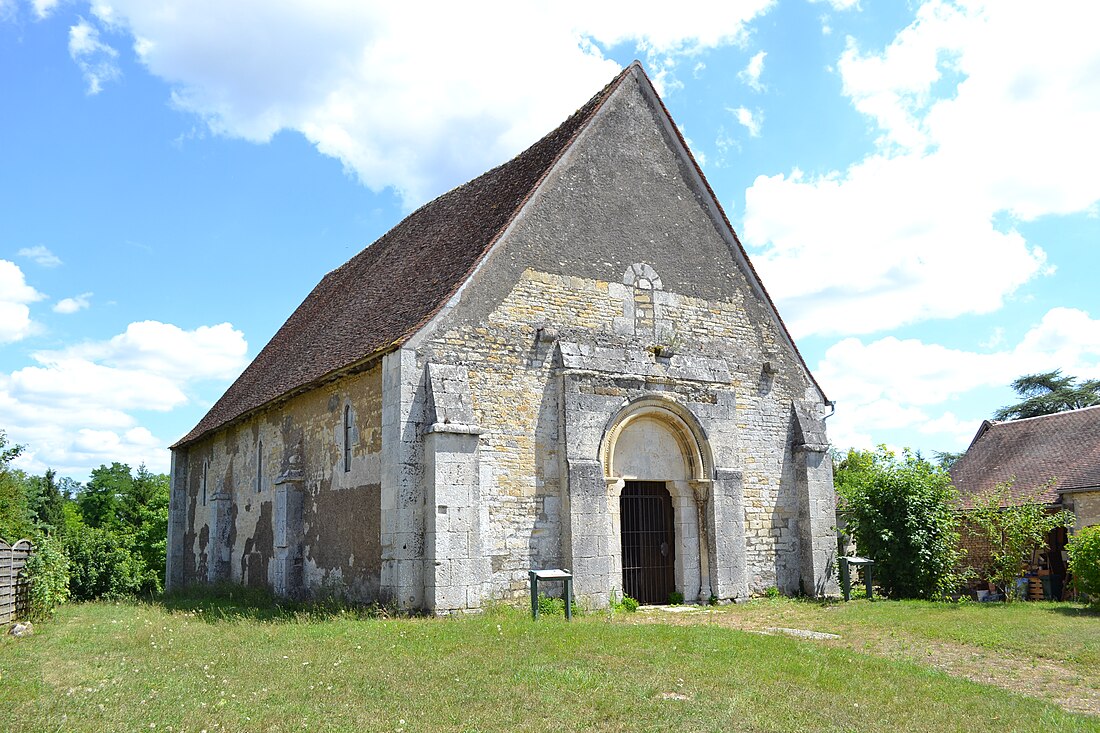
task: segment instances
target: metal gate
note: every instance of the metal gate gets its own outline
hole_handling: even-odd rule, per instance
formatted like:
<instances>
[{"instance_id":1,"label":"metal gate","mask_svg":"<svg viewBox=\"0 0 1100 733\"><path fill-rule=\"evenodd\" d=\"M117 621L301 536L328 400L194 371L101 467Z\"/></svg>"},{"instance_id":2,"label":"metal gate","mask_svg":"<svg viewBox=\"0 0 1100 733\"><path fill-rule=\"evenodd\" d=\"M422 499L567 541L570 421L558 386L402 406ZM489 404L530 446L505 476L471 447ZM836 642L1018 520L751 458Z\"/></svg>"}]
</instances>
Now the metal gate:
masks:
<instances>
[{"instance_id":1,"label":"metal gate","mask_svg":"<svg viewBox=\"0 0 1100 733\"><path fill-rule=\"evenodd\" d=\"M666 604L675 590L673 513L671 497L663 482L626 481L620 500L621 541L623 576L623 593L644 604Z\"/></svg>"}]
</instances>

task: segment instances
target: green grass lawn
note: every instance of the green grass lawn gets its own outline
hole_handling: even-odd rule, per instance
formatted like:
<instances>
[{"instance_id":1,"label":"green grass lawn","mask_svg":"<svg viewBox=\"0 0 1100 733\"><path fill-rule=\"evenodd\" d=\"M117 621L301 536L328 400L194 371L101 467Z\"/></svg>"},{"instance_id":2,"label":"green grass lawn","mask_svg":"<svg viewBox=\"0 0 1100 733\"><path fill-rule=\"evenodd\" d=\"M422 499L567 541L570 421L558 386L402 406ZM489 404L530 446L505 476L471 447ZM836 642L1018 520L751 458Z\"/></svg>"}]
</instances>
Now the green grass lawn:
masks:
<instances>
[{"instance_id":1,"label":"green grass lawn","mask_svg":"<svg viewBox=\"0 0 1100 733\"><path fill-rule=\"evenodd\" d=\"M678 730L683 731L894 730L1100 730L1099 718L1071 714L1047 702L953 677L921 665L816 642L747 633L722 625L743 620L850 634L857 629L876 636L896 632L1030 651L1029 635L1017 629L1021 611L905 603L856 603L836 607L788 601L761 601L699 615L706 622L653 623L654 614L587 615L568 624L556 617L531 621L523 611L503 607L479 616L444 619L372 618L340 613L288 613L269 606L209 600L160 604L80 604L63 607L52 622L38 625L33 637L0 641L0 728L12 731L345 731ZM1079 616L1068 606L1046 611L1049 627L1036 632L1054 645L1087 636L1074 664L1095 661L1097 616Z\"/></svg>"},{"instance_id":2,"label":"green grass lawn","mask_svg":"<svg viewBox=\"0 0 1100 733\"><path fill-rule=\"evenodd\" d=\"M943 603L881 600L831 604L793 602L788 599L762 600L723 609L731 618L759 622L769 619L771 625L794 625L804 628L853 636L863 633L874 639L892 633L902 633L912 638L961 644L1021 657L1052 661L1076 667L1100 680L1100 613L1077 604L1065 603Z\"/></svg>"}]
</instances>

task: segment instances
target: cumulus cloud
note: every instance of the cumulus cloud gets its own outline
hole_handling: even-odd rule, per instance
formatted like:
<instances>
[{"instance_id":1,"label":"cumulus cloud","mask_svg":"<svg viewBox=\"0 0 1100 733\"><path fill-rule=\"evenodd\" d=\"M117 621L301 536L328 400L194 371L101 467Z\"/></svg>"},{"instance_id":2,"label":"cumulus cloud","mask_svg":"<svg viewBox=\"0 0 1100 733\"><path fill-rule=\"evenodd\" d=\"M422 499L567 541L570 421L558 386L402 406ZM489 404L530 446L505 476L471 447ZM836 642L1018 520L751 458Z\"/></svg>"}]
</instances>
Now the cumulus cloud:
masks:
<instances>
[{"instance_id":1,"label":"cumulus cloud","mask_svg":"<svg viewBox=\"0 0 1100 733\"><path fill-rule=\"evenodd\" d=\"M1024 283L1049 271L1043 250L1027 241L1013 224L1042 216L1089 212L1100 198L1100 146L1095 144L1095 130L1100 129L1100 47L1091 40L1096 12L1092 3L1059 3L1042 22L1060 29L1058 34L1034 34L1034 6L1020 2L952 4L935 0L919 7L915 19L884 50L865 52L851 39L838 64L845 92L881 133L876 151L844 170L809 176L799 171L759 177L747 192L743 239L754 251L754 260L796 334L819 333L850 334L869 333L923 320L994 311Z\"/></svg>"},{"instance_id":2,"label":"cumulus cloud","mask_svg":"<svg viewBox=\"0 0 1100 733\"><path fill-rule=\"evenodd\" d=\"M690 0L673 12L654 0L634 4L629 14L614 6L569 1L558 3L448 3L434 5L429 20L417 5L333 0L327 3L196 0L149 3L144 0L114 0L92 4L91 11L99 25L132 35L137 56L151 72L172 84L174 105L199 116L217 133L263 143L280 130L297 130L325 154L339 159L362 183L375 190L393 187L411 207L514 155L565 118L619 70L616 63L605 58L601 49L630 43L647 62L656 83L673 90L681 61L695 68L700 51L744 40L746 23L768 10L773 0L719 4ZM80 38L107 63L116 59L87 31ZM96 75L95 90L106 80Z\"/></svg>"},{"instance_id":3,"label":"cumulus cloud","mask_svg":"<svg viewBox=\"0 0 1100 733\"><path fill-rule=\"evenodd\" d=\"M761 110L752 111L743 106L735 108L727 108L730 113L734 116L738 123L745 127L751 137L759 137L763 120L763 114Z\"/></svg>"},{"instance_id":4,"label":"cumulus cloud","mask_svg":"<svg viewBox=\"0 0 1100 733\"><path fill-rule=\"evenodd\" d=\"M829 422L829 432L835 446L871 448L870 430L914 428L923 433L940 435L950 449L964 449L986 415L959 416L944 407L967 392L984 387L1003 387L1022 374L1061 369L1066 373L1085 378L1100 377L1100 321L1083 310L1059 307L1049 310L1015 346L997 351L982 352L953 349L912 339L884 338L867 343L857 338L845 338L828 349L814 373L829 396L837 402L837 413Z\"/></svg>"},{"instance_id":5,"label":"cumulus cloud","mask_svg":"<svg viewBox=\"0 0 1100 733\"><path fill-rule=\"evenodd\" d=\"M53 307L54 312L62 314L71 314L90 307L90 299L93 293L87 292L74 297L64 298L57 302Z\"/></svg>"},{"instance_id":6,"label":"cumulus cloud","mask_svg":"<svg viewBox=\"0 0 1100 733\"><path fill-rule=\"evenodd\" d=\"M117 64L118 54L117 50L100 40L98 28L82 18L79 23L70 27L68 48L71 57L81 70L87 83L87 94L92 95L98 94L102 89L104 83L117 79L121 73Z\"/></svg>"},{"instance_id":7,"label":"cumulus cloud","mask_svg":"<svg viewBox=\"0 0 1100 733\"><path fill-rule=\"evenodd\" d=\"M18 256L29 258L33 260L38 265L49 268L60 266L62 264L62 260L45 246L38 245L33 247L23 248L17 251Z\"/></svg>"},{"instance_id":8,"label":"cumulus cloud","mask_svg":"<svg viewBox=\"0 0 1100 733\"><path fill-rule=\"evenodd\" d=\"M765 51L760 51L751 58L745 69L738 73L738 78L745 84L755 91L759 92L763 91L767 88L759 81L764 67L764 60L767 54Z\"/></svg>"},{"instance_id":9,"label":"cumulus cloud","mask_svg":"<svg viewBox=\"0 0 1100 733\"><path fill-rule=\"evenodd\" d=\"M14 262L0 259L0 343L8 343L18 341L33 333L38 328L31 318L29 304L44 299L44 295L26 283L24 273Z\"/></svg>"},{"instance_id":10,"label":"cumulus cloud","mask_svg":"<svg viewBox=\"0 0 1100 733\"><path fill-rule=\"evenodd\" d=\"M196 383L211 379L226 380L236 375L244 365L247 346L243 334L228 323L185 330L171 324L147 321L129 324L125 332L105 341L90 342L55 351L41 351L33 354L34 364L0 376L0 414L5 414L5 426L13 440L30 445L34 451L23 456L20 466L39 471L49 464L68 472L84 472L104 461L121 460L134 464L144 462L156 471L167 468L166 444L141 425L136 414L142 411L166 412L192 402L191 390Z\"/></svg>"}]
</instances>

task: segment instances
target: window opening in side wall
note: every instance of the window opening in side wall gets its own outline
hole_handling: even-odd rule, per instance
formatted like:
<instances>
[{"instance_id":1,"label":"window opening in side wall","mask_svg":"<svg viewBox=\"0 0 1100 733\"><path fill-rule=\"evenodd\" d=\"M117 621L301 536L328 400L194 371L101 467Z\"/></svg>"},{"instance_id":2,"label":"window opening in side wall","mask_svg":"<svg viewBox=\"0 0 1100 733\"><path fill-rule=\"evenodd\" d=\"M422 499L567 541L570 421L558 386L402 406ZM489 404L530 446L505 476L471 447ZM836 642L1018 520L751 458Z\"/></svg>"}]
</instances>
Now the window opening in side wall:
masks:
<instances>
[{"instance_id":1,"label":"window opening in side wall","mask_svg":"<svg viewBox=\"0 0 1100 733\"><path fill-rule=\"evenodd\" d=\"M262 489L263 457L263 444L262 439L257 442L256 478L256 492L259 493Z\"/></svg>"},{"instance_id":2,"label":"window opening in side wall","mask_svg":"<svg viewBox=\"0 0 1100 733\"><path fill-rule=\"evenodd\" d=\"M350 405L346 405L344 410L343 425L343 468L345 472L350 472L351 468L352 427L352 422L351 409Z\"/></svg>"},{"instance_id":3,"label":"window opening in side wall","mask_svg":"<svg viewBox=\"0 0 1100 733\"><path fill-rule=\"evenodd\" d=\"M204 460L202 469L201 488L201 505L206 507L208 493L207 489L208 485L207 481L208 479L208 467L209 463L208 460Z\"/></svg>"}]
</instances>

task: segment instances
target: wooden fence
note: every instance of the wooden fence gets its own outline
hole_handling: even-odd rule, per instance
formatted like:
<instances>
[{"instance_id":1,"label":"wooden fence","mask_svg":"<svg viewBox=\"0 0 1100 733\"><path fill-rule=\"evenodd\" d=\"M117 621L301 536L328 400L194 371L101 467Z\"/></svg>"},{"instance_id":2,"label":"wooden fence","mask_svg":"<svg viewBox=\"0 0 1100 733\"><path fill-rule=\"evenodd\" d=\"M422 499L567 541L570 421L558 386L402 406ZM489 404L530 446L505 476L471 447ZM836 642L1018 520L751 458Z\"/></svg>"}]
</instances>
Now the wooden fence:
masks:
<instances>
[{"instance_id":1,"label":"wooden fence","mask_svg":"<svg viewBox=\"0 0 1100 733\"><path fill-rule=\"evenodd\" d=\"M31 542L25 539L20 540L11 545L0 539L0 623L7 623L26 614L28 602L28 584L27 579L22 571L33 548Z\"/></svg>"}]
</instances>

